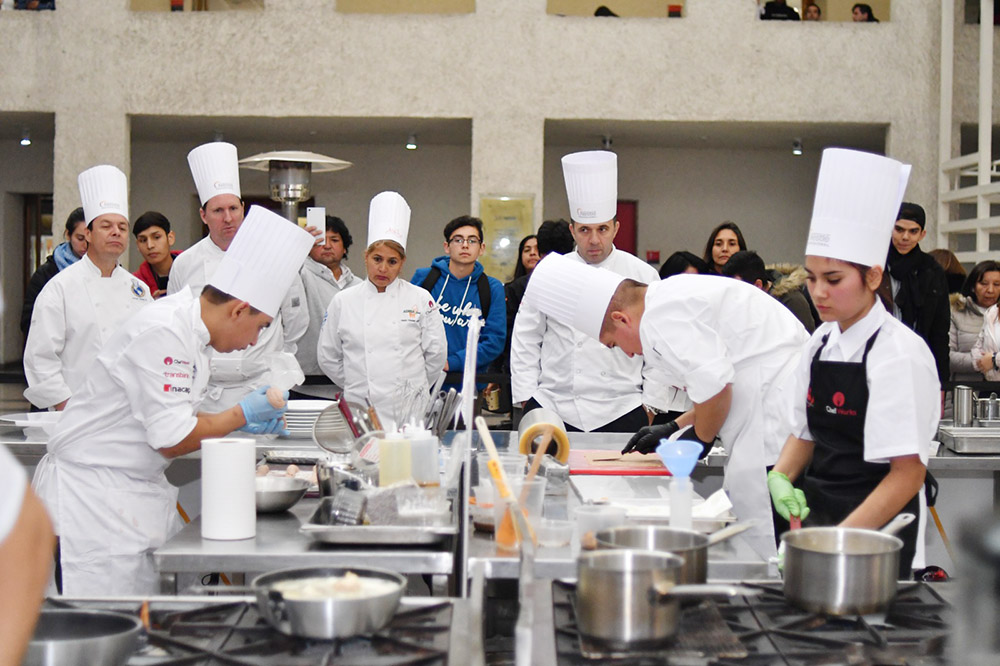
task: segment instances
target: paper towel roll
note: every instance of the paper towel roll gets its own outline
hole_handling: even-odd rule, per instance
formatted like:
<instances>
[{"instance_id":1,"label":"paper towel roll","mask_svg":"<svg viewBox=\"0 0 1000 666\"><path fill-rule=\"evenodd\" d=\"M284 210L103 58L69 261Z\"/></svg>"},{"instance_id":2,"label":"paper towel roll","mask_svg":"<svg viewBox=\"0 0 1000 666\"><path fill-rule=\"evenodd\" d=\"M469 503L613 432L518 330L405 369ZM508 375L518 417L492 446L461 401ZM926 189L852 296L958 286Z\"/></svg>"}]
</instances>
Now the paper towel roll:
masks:
<instances>
[{"instance_id":1,"label":"paper towel roll","mask_svg":"<svg viewBox=\"0 0 1000 666\"><path fill-rule=\"evenodd\" d=\"M255 476L256 441L248 438L205 439L202 444L201 484L202 485L201 537L206 539L227 540L252 539L256 533Z\"/></svg>"},{"instance_id":2,"label":"paper towel roll","mask_svg":"<svg viewBox=\"0 0 1000 666\"><path fill-rule=\"evenodd\" d=\"M526 454L533 453L531 449L533 444L537 445L535 439L539 440L549 428L554 428L553 439L557 446L556 459L563 463L567 462L570 450L570 446L564 423L560 417L552 410L545 408L537 408L524 415L519 424L518 432L519 452Z\"/></svg>"}]
</instances>

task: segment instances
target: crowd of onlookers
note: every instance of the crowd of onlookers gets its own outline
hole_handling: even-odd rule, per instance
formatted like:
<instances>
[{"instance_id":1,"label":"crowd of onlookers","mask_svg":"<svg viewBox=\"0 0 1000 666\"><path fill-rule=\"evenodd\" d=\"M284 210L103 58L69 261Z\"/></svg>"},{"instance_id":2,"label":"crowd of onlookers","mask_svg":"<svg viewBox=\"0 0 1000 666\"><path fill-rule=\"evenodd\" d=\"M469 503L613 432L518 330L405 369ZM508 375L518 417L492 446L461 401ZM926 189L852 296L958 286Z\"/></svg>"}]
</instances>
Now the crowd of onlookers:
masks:
<instances>
[{"instance_id":1,"label":"crowd of onlookers","mask_svg":"<svg viewBox=\"0 0 1000 666\"><path fill-rule=\"evenodd\" d=\"M800 16L798 10L788 5L786 0L769 0L761 7L760 16L762 20L822 21L823 19L821 7L813 2L807 1L803 7L803 15ZM852 21L857 22L879 22L869 4L863 3L855 3L852 8Z\"/></svg>"}]
</instances>

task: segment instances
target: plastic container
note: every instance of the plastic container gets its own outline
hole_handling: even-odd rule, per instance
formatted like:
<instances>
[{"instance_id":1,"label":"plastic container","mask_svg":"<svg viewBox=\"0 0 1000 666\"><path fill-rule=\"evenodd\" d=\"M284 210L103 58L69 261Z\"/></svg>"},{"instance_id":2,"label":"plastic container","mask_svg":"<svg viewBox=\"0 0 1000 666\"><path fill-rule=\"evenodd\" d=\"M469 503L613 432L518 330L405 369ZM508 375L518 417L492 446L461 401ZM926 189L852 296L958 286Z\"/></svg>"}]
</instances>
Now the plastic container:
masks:
<instances>
[{"instance_id":1,"label":"plastic container","mask_svg":"<svg viewBox=\"0 0 1000 666\"><path fill-rule=\"evenodd\" d=\"M587 504L576 507L574 511L574 520L576 525L577 541L589 532L594 532L619 526L625 524L627 520L627 511L625 507L609 505Z\"/></svg>"},{"instance_id":2,"label":"plastic container","mask_svg":"<svg viewBox=\"0 0 1000 666\"><path fill-rule=\"evenodd\" d=\"M519 453L504 452L500 452L498 457L505 472L508 478L511 482L525 478L527 463L527 456ZM480 484L493 483L488 466L489 457L484 450L477 453L477 462Z\"/></svg>"},{"instance_id":3,"label":"plastic container","mask_svg":"<svg viewBox=\"0 0 1000 666\"><path fill-rule=\"evenodd\" d=\"M406 430L405 433L410 442L411 472L413 480L421 487L440 486L439 459L439 439L428 430Z\"/></svg>"},{"instance_id":4,"label":"plastic container","mask_svg":"<svg viewBox=\"0 0 1000 666\"><path fill-rule=\"evenodd\" d=\"M411 459L411 442L399 433L390 433L383 439L379 440L379 486L384 487L398 482L411 480L412 476Z\"/></svg>"},{"instance_id":5,"label":"plastic container","mask_svg":"<svg viewBox=\"0 0 1000 666\"><path fill-rule=\"evenodd\" d=\"M549 547L553 548L562 547L569 545L571 541L574 527L574 523L568 520L542 519L538 524L536 528L537 541L540 547Z\"/></svg>"},{"instance_id":6,"label":"plastic container","mask_svg":"<svg viewBox=\"0 0 1000 666\"><path fill-rule=\"evenodd\" d=\"M525 515L531 529L535 529L541 520L545 494L546 479L537 477L529 482L522 480L511 481L511 490L520 503L520 508ZM498 548L505 550L517 550L519 546L516 539L511 517L504 517L510 506L505 501L495 500L493 507L493 513L495 529L494 533ZM504 525L505 520L509 522L506 529ZM522 493L522 488L527 491Z\"/></svg>"}]
</instances>

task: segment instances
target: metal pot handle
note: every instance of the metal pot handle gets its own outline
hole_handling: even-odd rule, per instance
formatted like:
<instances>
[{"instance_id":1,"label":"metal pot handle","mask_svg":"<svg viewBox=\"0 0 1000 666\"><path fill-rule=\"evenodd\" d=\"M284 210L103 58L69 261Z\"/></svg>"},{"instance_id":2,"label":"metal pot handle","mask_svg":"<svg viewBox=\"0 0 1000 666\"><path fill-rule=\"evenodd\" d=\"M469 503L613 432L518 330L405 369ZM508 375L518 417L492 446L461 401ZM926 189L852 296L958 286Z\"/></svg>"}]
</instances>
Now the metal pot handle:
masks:
<instances>
[{"instance_id":1,"label":"metal pot handle","mask_svg":"<svg viewBox=\"0 0 1000 666\"><path fill-rule=\"evenodd\" d=\"M675 585L666 580L652 586L648 593L650 605L662 604L685 598L725 597L748 596L757 596L762 593L761 589L738 585L708 584L686 585Z\"/></svg>"},{"instance_id":2,"label":"metal pot handle","mask_svg":"<svg viewBox=\"0 0 1000 666\"><path fill-rule=\"evenodd\" d=\"M895 535L906 526L913 522L916 517L913 513L906 512L908 513L900 513L878 531L885 534Z\"/></svg>"},{"instance_id":3,"label":"metal pot handle","mask_svg":"<svg viewBox=\"0 0 1000 666\"><path fill-rule=\"evenodd\" d=\"M282 623L288 622L287 610L283 596L281 593L270 588L267 592L267 603L270 611L277 622Z\"/></svg>"}]
</instances>

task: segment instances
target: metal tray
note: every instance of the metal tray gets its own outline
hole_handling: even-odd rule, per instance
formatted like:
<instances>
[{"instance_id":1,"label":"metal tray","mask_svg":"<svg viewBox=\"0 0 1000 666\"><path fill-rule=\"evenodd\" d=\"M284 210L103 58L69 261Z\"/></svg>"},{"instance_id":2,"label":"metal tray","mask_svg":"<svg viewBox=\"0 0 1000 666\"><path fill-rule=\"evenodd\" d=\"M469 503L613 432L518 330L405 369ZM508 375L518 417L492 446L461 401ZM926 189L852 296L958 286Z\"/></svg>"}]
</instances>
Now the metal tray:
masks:
<instances>
[{"instance_id":1,"label":"metal tray","mask_svg":"<svg viewBox=\"0 0 1000 666\"><path fill-rule=\"evenodd\" d=\"M1000 454L1000 428L979 426L969 427L941 426L938 435L939 439L944 446L957 453L972 454Z\"/></svg>"},{"instance_id":2,"label":"metal tray","mask_svg":"<svg viewBox=\"0 0 1000 666\"><path fill-rule=\"evenodd\" d=\"M451 521L449 525L437 526L391 525L367 525L349 526L329 524L333 498L322 498L319 505L308 521L300 527L300 531L319 542L343 545L387 545L402 546L436 544L458 534L458 527L454 504L452 502Z\"/></svg>"}]
</instances>

